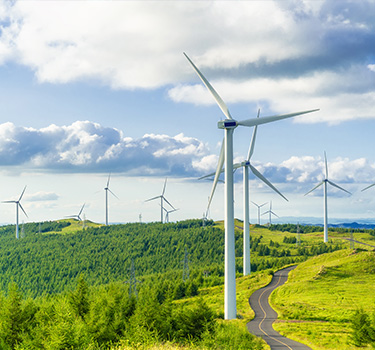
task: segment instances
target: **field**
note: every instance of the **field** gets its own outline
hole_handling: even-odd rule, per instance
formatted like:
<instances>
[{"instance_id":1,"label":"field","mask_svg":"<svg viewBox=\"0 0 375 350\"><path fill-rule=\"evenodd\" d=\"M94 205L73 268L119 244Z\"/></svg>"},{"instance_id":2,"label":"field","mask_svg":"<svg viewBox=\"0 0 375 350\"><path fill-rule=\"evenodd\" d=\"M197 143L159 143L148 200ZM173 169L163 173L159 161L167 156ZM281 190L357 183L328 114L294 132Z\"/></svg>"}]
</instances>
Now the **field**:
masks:
<instances>
[{"instance_id":1,"label":"field","mask_svg":"<svg viewBox=\"0 0 375 350\"><path fill-rule=\"evenodd\" d=\"M272 295L272 304L279 314L280 321L274 324L274 328L284 335L296 340L307 340L308 345L317 350L340 349L344 350L355 349L350 343L350 321L356 309L362 308L367 312L375 312L375 252L371 251L351 250L345 250L314 257L299 265L290 275L288 283L275 291Z\"/></svg>"}]
</instances>

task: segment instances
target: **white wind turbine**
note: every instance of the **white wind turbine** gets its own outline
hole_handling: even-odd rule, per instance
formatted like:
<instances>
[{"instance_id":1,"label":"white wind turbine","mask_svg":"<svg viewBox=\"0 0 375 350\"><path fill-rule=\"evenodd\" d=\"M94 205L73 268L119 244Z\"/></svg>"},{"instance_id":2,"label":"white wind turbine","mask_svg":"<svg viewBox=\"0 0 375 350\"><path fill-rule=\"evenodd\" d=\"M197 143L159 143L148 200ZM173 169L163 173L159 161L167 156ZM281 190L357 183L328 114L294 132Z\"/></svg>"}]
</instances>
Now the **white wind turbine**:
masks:
<instances>
[{"instance_id":1,"label":"white wind turbine","mask_svg":"<svg viewBox=\"0 0 375 350\"><path fill-rule=\"evenodd\" d=\"M250 247L250 236L249 227L250 223L249 214L249 169L257 177L261 180L268 186L281 196L288 201L286 197L282 195L280 191L279 191L252 165L250 161L254 151L255 142L256 138L258 125L256 125L253 131L253 135L249 147L247 159L243 162L234 164L233 167L234 170L238 169L242 167L243 169L243 226L243 272L244 276L249 275L251 272ZM210 174L201 178L206 178L215 174ZM259 118L260 110L258 110L257 118Z\"/></svg>"},{"instance_id":2,"label":"white wind turbine","mask_svg":"<svg viewBox=\"0 0 375 350\"><path fill-rule=\"evenodd\" d=\"M164 195L166 187L167 179L166 177L164 184L163 190L161 195L151 198L145 201L146 202L154 200L160 198L161 214L161 223L163 223L163 210L165 210L163 205L163 201L167 202L173 209L175 209L171 203L166 199Z\"/></svg>"},{"instance_id":3,"label":"white wind turbine","mask_svg":"<svg viewBox=\"0 0 375 350\"><path fill-rule=\"evenodd\" d=\"M258 209L257 208L258 214L258 225L260 225L260 208L267 204L267 202L260 205L259 205L256 203L252 201L251 201Z\"/></svg>"},{"instance_id":4,"label":"white wind turbine","mask_svg":"<svg viewBox=\"0 0 375 350\"><path fill-rule=\"evenodd\" d=\"M326 152L324 152L325 166L325 175L326 173L325 179L308 192L305 195L305 196L313 191L317 188L323 185L324 191L324 243L328 242L328 218L327 197L327 183L349 194L351 194L350 192L346 190L334 183L328 179L328 167L327 163Z\"/></svg>"},{"instance_id":5,"label":"white wind turbine","mask_svg":"<svg viewBox=\"0 0 375 350\"><path fill-rule=\"evenodd\" d=\"M85 207L85 203L84 203L79 212L78 215L65 216L68 218L76 218L80 221L82 221L81 217L79 216L81 215L84 208Z\"/></svg>"},{"instance_id":6,"label":"white wind turbine","mask_svg":"<svg viewBox=\"0 0 375 350\"><path fill-rule=\"evenodd\" d=\"M19 239L19 209L20 207L26 217L28 217L27 213L25 211L22 206L20 202L23 196L26 189L26 186L25 186L18 200L15 200L3 201L3 203L15 203L16 205L16 239Z\"/></svg>"},{"instance_id":7,"label":"white wind turbine","mask_svg":"<svg viewBox=\"0 0 375 350\"><path fill-rule=\"evenodd\" d=\"M165 223L169 223L169 214L174 212L180 209L176 209L168 210L164 208L162 209L164 210L166 214L165 215Z\"/></svg>"},{"instance_id":8,"label":"white wind turbine","mask_svg":"<svg viewBox=\"0 0 375 350\"><path fill-rule=\"evenodd\" d=\"M270 209L262 214L262 215L269 214L269 225L273 224L272 223L272 215L276 216L278 218L280 217L272 211L272 201L270 201Z\"/></svg>"},{"instance_id":9,"label":"white wind turbine","mask_svg":"<svg viewBox=\"0 0 375 350\"><path fill-rule=\"evenodd\" d=\"M225 134L216 171L215 177L209 201L209 206L216 187L220 173L223 167L225 159L225 266L224 309L225 319L236 319L236 297L235 274L235 246L234 225L233 168L233 135L234 129L238 126L243 126L250 127L275 121L295 116L312 112L317 110L307 111L283 115L260 118L254 118L241 121L237 121L233 119L225 103L207 80L185 53L184 54L201 80L213 96L216 102L224 114L227 119L218 122L218 128L223 129Z\"/></svg>"},{"instance_id":10,"label":"white wind turbine","mask_svg":"<svg viewBox=\"0 0 375 350\"><path fill-rule=\"evenodd\" d=\"M108 192L109 192L115 197L118 199L120 199L109 189L110 175L111 174L109 174L106 186L104 189L105 191L105 225L108 226Z\"/></svg>"}]
</instances>

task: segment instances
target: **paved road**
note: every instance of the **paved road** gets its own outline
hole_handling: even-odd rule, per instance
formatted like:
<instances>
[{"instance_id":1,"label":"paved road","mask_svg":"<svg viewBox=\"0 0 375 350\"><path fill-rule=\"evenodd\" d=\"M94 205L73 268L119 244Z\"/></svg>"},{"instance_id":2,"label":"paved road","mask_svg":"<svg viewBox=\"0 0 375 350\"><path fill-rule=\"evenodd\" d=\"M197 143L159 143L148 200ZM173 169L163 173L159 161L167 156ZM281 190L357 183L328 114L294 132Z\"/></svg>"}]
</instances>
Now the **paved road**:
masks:
<instances>
[{"instance_id":1,"label":"paved road","mask_svg":"<svg viewBox=\"0 0 375 350\"><path fill-rule=\"evenodd\" d=\"M289 272L297 266L293 266L282 270L280 270L275 273L271 282L268 286L258 290L252 294L249 300L250 305L255 314L255 318L247 324L249 332L264 339L272 349L270 350L311 350L311 348L305 345L289 339L282 336L272 328L272 324L277 318L277 313L270 307L268 300L272 291L286 282Z\"/></svg>"}]
</instances>

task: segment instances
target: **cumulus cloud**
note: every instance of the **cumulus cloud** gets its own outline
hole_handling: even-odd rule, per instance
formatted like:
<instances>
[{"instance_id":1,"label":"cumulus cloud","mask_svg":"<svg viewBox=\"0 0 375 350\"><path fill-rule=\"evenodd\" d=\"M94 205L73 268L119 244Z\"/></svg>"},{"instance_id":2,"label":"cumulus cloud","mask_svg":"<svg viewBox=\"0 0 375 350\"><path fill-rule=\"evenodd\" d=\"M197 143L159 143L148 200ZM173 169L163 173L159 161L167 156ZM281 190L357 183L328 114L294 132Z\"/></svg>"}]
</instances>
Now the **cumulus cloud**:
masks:
<instances>
[{"instance_id":1,"label":"cumulus cloud","mask_svg":"<svg viewBox=\"0 0 375 350\"><path fill-rule=\"evenodd\" d=\"M168 95L174 101L201 104L215 103L200 84L188 85L187 80L197 79L182 54L185 50L229 103L264 101L271 110L277 112L289 111L292 104L296 109L321 108L321 113L296 120L304 122L318 122L327 121L334 123L357 118L374 118L375 89L373 83L375 76L373 48L375 44L374 2L370 0L357 2L328 0L316 1L299 0L255 2L184 2L87 1L83 2L65 1L2 2L0 6L0 64L10 61L30 67L40 82L63 84L79 80L96 80L115 89L156 88L163 86L170 88Z\"/></svg>"},{"instance_id":2,"label":"cumulus cloud","mask_svg":"<svg viewBox=\"0 0 375 350\"><path fill-rule=\"evenodd\" d=\"M138 139L123 136L123 132L114 128L105 127L97 123L86 121L77 121L70 125L64 126L51 125L40 129L18 127L9 122L0 125L0 165L5 166L22 165L26 167L48 171L59 171L82 172L90 171L105 172L124 172L130 175L143 175L172 174L177 176L182 175L199 175L203 170L212 171L213 162L207 146L198 139L179 134L174 136L151 134L146 134Z\"/></svg>"},{"instance_id":3,"label":"cumulus cloud","mask_svg":"<svg viewBox=\"0 0 375 350\"><path fill-rule=\"evenodd\" d=\"M306 192L322 181L325 177L325 162L323 157L318 157L306 156L300 157L294 156L278 164L269 163L261 164L254 163L257 169L268 179L272 182L286 184L290 192ZM365 158L360 158L352 160L348 158L338 157L334 159L328 159L328 178L335 183L343 187L352 185L358 183L371 183L375 181L375 165L371 163ZM336 189L333 189L333 192L337 192ZM322 195L318 191L317 195Z\"/></svg>"}]
</instances>

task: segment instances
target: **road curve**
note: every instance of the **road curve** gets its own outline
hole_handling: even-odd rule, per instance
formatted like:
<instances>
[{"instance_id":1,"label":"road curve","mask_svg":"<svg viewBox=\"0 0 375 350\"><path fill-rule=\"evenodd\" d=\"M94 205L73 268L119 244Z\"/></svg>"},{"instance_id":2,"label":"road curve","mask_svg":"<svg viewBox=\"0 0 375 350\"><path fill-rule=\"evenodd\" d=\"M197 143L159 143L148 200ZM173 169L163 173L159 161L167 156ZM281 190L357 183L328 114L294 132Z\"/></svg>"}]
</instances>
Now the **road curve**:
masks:
<instances>
[{"instance_id":1,"label":"road curve","mask_svg":"<svg viewBox=\"0 0 375 350\"><path fill-rule=\"evenodd\" d=\"M255 318L246 325L249 332L265 340L272 350L312 350L311 348L305 345L284 337L282 336L272 328L272 324L277 318L277 314L271 307L269 303L269 297L273 290L286 282L290 271L297 266L292 266L275 272L271 283L267 286L254 292L249 299L249 303L255 314Z\"/></svg>"}]
</instances>

